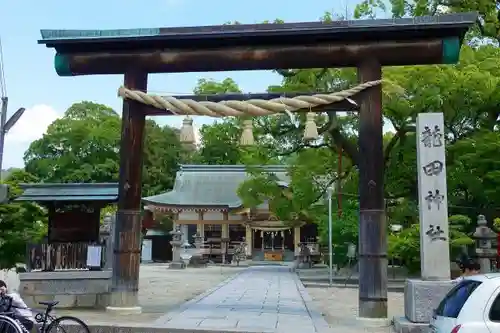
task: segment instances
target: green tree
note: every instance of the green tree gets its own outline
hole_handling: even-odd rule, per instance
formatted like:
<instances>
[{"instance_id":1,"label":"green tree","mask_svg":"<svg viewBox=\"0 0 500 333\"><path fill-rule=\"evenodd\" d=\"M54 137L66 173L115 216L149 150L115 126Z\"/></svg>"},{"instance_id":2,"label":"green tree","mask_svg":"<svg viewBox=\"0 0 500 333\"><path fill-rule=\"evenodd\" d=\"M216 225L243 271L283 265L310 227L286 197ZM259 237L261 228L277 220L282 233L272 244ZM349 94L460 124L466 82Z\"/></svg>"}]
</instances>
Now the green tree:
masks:
<instances>
[{"instance_id":1,"label":"green tree","mask_svg":"<svg viewBox=\"0 0 500 333\"><path fill-rule=\"evenodd\" d=\"M499 41L499 31L500 3L496 0L467 0L453 1L431 0L391 0L387 1L377 0L364 0L355 7L354 14L354 18L375 18L380 14L389 10L394 18L399 18L407 16L439 15L443 13L458 12L478 12L480 16L477 28L477 35L489 37Z\"/></svg>"},{"instance_id":2,"label":"green tree","mask_svg":"<svg viewBox=\"0 0 500 333\"><path fill-rule=\"evenodd\" d=\"M104 105L91 102L74 103L65 113L63 117L53 122L49 127L46 134L40 139L33 142L26 152L24 157L26 170L45 182L117 182L119 177L119 151L121 124L120 116L112 109ZM172 188L180 157L181 148L178 137L178 131L166 126L161 127L152 120L147 120L144 150L143 191L144 196L156 193Z\"/></svg>"},{"instance_id":3,"label":"green tree","mask_svg":"<svg viewBox=\"0 0 500 333\"><path fill-rule=\"evenodd\" d=\"M200 148L193 156L193 163L216 165L228 165L241 163L241 151L238 146L239 138L241 134L241 130L238 125L238 119L225 118L210 125L203 125L200 130L201 143ZM234 93L242 93L235 81L230 78L227 78L221 82L210 79L199 79L196 86L193 90L196 95L208 95Z\"/></svg>"},{"instance_id":4,"label":"green tree","mask_svg":"<svg viewBox=\"0 0 500 333\"><path fill-rule=\"evenodd\" d=\"M142 191L144 196L154 195L173 188L176 174L180 163L183 163L184 159L183 149L179 140L179 130L166 126L160 126L152 120L147 120L146 125L146 132L144 148L144 158L142 178L143 186Z\"/></svg>"},{"instance_id":5,"label":"green tree","mask_svg":"<svg viewBox=\"0 0 500 333\"><path fill-rule=\"evenodd\" d=\"M90 102L75 103L67 110L62 118L56 120L48 127L47 132L42 138L33 142L28 149L24 158L27 171L37 176L41 180L48 182L112 182L118 180L118 171L119 161L118 154L120 126L120 120L118 114L107 106Z\"/></svg>"},{"instance_id":6,"label":"green tree","mask_svg":"<svg viewBox=\"0 0 500 333\"><path fill-rule=\"evenodd\" d=\"M41 207L33 203L13 201L9 203L0 205L0 269L9 269L13 267L18 263L24 262L26 253L26 244L35 242L41 239L47 233L47 219L45 210ZM10 185L10 198L12 199L20 195L22 191L19 187L19 183L34 183L38 181L36 177L22 170L13 170L3 183Z\"/></svg>"},{"instance_id":7,"label":"green tree","mask_svg":"<svg viewBox=\"0 0 500 333\"><path fill-rule=\"evenodd\" d=\"M415 273L420 271L420 224L412 224L409 228L403 228L399 233L390 233L388 237L388 253L389 257L396 259L403 263L408 269L410 273ZM449 223L450 255L452 260L458 258L464 246L472 245L475 242L469 237L465 231L471 227L472 223L469 217L461 215L454 215L449 217Z\"/></svg>"},{"instance_id":8,"label":"green tree","mask_svg":"<svg viewBox=\"0 0 500 333\"><path fill-rule=\"evenodd\" d=\"M193 162L201 164L223 164L228 165L241 163L241 151L238 146L239 138L241 134L237 119L224 118L210 125L203 125L200 129L200 133L201 143L200 148L193 156ZM227 78L221 82L210 79L199 79L193 91L197 95L214 95L219 94L242 93L235 81L231 78Z\"/></svg>"},{"instance_id":9,"label":"green tree","mask_svg":"<svg viewBox=\"0 0 500 333\"><path fill-rule=\"evenodd\" d=\"M209 125L203 125L200 130L201 144L199 149L193 154L192 159L194 163L205 164L229 165L251 163L250 160L254 160L253 163L261 160L264 164L277 163L278 161L270 156L275 149L267 143L264 137L265 134L259 126L254 129L255 147L249 148L244 148L239 145L240 138L242 133L242 118L224 118ZM194 89L194 93L200 95L207 95L237 93L242 93L237 84L232 79L228 78L220 82L210 80L200 79L197 85Z\"/></svg>"},{"instance_id":10,"label":"green tree","mask_svg":"<svg viewBox=\"0 0 500 333\"><path fill-rule=\"evenodd\" d=\"M355 198L344 198L342 201L342 214L338 214L335 207L336 200L333 201L334 209L332 213L332 241L333 263L340 266L346 265L348 246L350 244L358 244L358 238L359 210L359 204ZM320 239L320 243L324 246L328 247L328 211L326 203L323 205L316 205L314 215L314 221L318 226Z\"/></svg>"},{"instance_id":11,"label":"green tree","mask_svg":"<svg viewBox=\"0 0 500 333\"><path fill-rule=\"evenodd\" d=\"M227 94L225 93L241 93L240 88L234 80L230 78L225 78L222 82L218 82L212 79L199 79L193 91L195 94L200 95Z\"/></svg>"},{"instance_id":12,"label":"green tree","mask_svg":"<svg viewBox=\"0 0 500 333\"><path fill-rule=\"evenodd\" d=\"M392 133L384 136L385 194L389 223L403 224L407 233L415 232L418 223L415 130L416 117L423 112L444 112L447 144L448 198L451 214L465 214L474 219L477 211L462 212L457 206L471 207L476 210L491 206L493 202L499 202L495 188L496 177L496 163L492 162L498 154L497 144L488 145L496 140L500 110L498 106L500 99L497 90L500 66L499 48L487 44L479 46L463 46L460 62L456 65L414 66L384 68L383 105L384 123L392 128ZM305 120L303 115L262 117L254 121L256 131L269 134L258 143L275 147L274 152L278 159L290 165L290 184L285 190L273 177L258 170L252 170L253 178L240 186L239 194L249 206L270 198L273 212L284 220L293 223L294 219L313 219L326 187L331 184L338 184L343 196L358 197L358 181L357 168L360 157L357 147L358 129L358 114L325 112L318 119L320 139L313 143L302 141ZM277 71L282 77L282 83L277 86L270 86L268 90L273 92L320 91L341 90L356 83L356 72L352 69L329 69L297 70ZM410 237L406 246L399 246L399 255L407 257L415 256L417 252L410 250L418 247L418 238ZM414 6L403 9L406 16L432 12L423 12L422 1L413 1ZM483 193L478 193L483 183L491 177L495 178ZM384 2L368 1L364 10L373 9ZM469 182L478 189L472 197ZM324 15L323 20L332 20L332 15ZM431 2L425 1L428 10ZM483 16L487 15L487 10L482 11ZM464 3L461 8L469 6Z\"/></svg>"},{"instance_id":13,"label":"green tree","mask_svg":"<svg viewBox=\"0 0 500 333\"><path fill-rule=\"evenodd\" d=\"M214 124L208 125L203 125L200 130L201 145L199 150L194 157L194 161L201 164L220 165L224 165L241 164L241 154L242 150L238 146L238 140L241 135L241 131L234 119L223 119L225 120L215 122Z\"/></svg>"},{"instance_id":14,"label":"green tree","mask_svg":"<svg viewBox=\"0 0 500 333\"><path fill-rule=\"evenodd\" d=\"M454 202L459 206L466 206L475 207L474 215L483 214L490 215L490 207L497 207L500 196L500 175L498 158L500 151L500 133L483 130L473 134L469 137L461 140L450 148L454 156L452 174L452 178L454 189Z\"/></svg>"}]
</instances>

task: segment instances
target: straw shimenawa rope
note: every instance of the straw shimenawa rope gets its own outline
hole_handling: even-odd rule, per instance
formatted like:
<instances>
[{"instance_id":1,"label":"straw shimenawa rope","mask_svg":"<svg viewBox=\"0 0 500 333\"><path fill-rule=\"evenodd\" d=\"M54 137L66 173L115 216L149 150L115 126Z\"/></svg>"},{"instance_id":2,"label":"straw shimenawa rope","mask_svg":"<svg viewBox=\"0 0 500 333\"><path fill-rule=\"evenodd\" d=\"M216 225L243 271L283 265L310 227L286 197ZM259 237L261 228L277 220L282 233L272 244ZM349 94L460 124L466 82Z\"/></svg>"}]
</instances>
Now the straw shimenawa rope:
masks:
<instances>
[{"instance_id":1,"label":"straw shimenawa rope","mask_svg":"<svg viewBox=\"0 0 500 333\"><path fill-rule=\"evenodd\" d=\"M192 124L192 120L189 116L200 116L223 117L229 116L244 117L263 116L302 110L308 110L304 133L304 140L314 140L318 138L318 132L315 120L316 114L314 108L319 106L326 105L342 101L351 97L364 90L382 84L382 79L363 83L349 89L329 94L317 94L310 96L303 95L292 98L282 97L269 100L261 100L255 99L243 101L222 101L217 103L208 101L197 101L190 99L179 99L169 96L164 97L145 93L141 91L128 89L123 86L119 88L118 95L123 98L132 100L161 109L167 110L176 115L183 115L188 116L183 122L180 139L182 143L190 145L194 144L194 130ZM249 146L254 144L251 119L244 119L240 145Z\"/></svg>"},{"instance_id":2,"label":"straw shimenawa rope","mask_svg":"<svg viewBox=\"0 0 500 333\"><path fill-rule=\"evenodd\" d=\"M119 88L118 95L123 98L132 100L161 109L168 110L177 115L204 116L219 117L234 116L238 117L245 116L263 116L286 112L293 112L303 109L313 111L312 109L318 106L330 104L341 101L353 96L362 91L371 87L381 84L382 80L376 80L363 83L349 89L329 94L317 94L309 96L304 95L291 98L284 97L268 100L260 100L256 99L243 101L222 101L217 103L208 101L195 101L191 99L179 99L169 96L160 96L148 94L141 91L128 89L124 87Z\"/></svg>"}]
</instances>

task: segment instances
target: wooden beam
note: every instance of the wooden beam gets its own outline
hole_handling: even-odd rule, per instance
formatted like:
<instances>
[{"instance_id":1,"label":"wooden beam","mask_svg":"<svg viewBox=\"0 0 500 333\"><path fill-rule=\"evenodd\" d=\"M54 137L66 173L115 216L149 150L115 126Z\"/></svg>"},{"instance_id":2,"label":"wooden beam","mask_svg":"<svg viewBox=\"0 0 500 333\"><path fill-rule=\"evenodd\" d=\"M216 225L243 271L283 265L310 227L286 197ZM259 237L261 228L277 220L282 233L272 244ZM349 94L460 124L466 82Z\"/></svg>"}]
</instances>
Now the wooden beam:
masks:
<instances>
[{"instance_id":1,"label":"wooden beam","mask_svg":"<svg viewBox=\"0 0 500 333\"><path fill-rule=\"evenodd\" d=\"M55 61L57 73L61 76L66 76L100 74L121 74L132 68L149 73L167 73L219 71L254 70L266 70L296 68L354 67L366 58L378 58L382 64L388 66L442 63L446 46L450 43L444 43L442 39L411 40L398 41L325 43L313 45L282 46L238 47L222 47L211 49L167 49L159 50L155 49L139 51L119 51L68 53L57 53Z\"/></svg>"},{"instance_id":2,"label":"wooden beam","mask_svg":"<svg viewBox=\"0 0 500 333\"><path fill-rule=\"evenodd\" d=\"M359 239L359 316L366 318L387 318L387 231L384 206L384 173L382 99L382 93L381 86L375 86L365 91L365 97L361 104L359 119L359 154L363 157L359 161L359 182L360 204ZM376 59L368 57L366 61L362 62L357 69L360 82L364 82L381 79L382 71L381 64Z\"/></svg>"},{"instance_id":3,"label":"wooden beam","mask_svg":"<svg viewBox=\"0 0 500 333\"><path fill-rule=\"evenodd\" d=\"M126 308L130 311L140 311L138 300L138 289L141 243L140 245L141 231L141 186L145 115L142 109L142 105L125 100L123 104L120 155L120 164L118 206L116 223L114 227L114 242L111 297L109 309L112 311ZM124 85L131 89L147 90L147 73L132 71L125 73Z\"/></svg>"}]
</instances>

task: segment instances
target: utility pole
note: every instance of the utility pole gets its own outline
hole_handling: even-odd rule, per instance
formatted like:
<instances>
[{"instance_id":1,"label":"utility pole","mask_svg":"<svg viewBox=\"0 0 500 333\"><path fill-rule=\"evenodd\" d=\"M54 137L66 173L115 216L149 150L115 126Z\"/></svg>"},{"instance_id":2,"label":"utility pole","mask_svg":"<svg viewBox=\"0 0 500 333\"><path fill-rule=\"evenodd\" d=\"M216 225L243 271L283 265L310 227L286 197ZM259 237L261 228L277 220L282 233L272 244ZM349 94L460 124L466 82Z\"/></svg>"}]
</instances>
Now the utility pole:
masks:
<instances>
[{"instance_id":1,"label":"utility pole","mask_svg":"<svg viewBox=\"0 0 500 333\"><path fill-rule=\"evenodd\" d=\"M330 185L327 189L328 201L328 229L329 263L329 286L332 287L333 285L333 256L332 229L333 224L332 217L332 212L333 214L332 205L332 199L333 189Z\"/></svg>"},{"instance_id":2,"label":"utility pole","mask_svg":"<svg viewBox=\"0 0 500 333\"><path fill-rule=\"evenodd\" d=\"M23 114L26 108L20 108L7 120L8 97L5 96L1 98L2 106L1 105L0 125L0 180L2 180L1 172L3 165L3 158L5 137L8 132L17 122Z\"/></svg>"},{"instance_id":3,"label":"utility pole","mask_svg":"<svg viewBox=\"0 0 500 333\"><path fill-rule=\"evenodd\" d=\"M8 97L2 97L1 99L2 103L0 119L0 181L2 177L1 172L3 164L4 138L5 140L5 126L7 115Z\"/></svg>"},{"instance_id":4,"label":"utility pole","mask_svg":"<svg viewBox=\"0 0 500 333\"><path fill-rule=\"evenodd\" d=\"M23 114L26 108L20 108L7 120L8 99L7 94L4 71L3 53L1 37L0 39L0 84L1 104L2 102L0 113L1 111L0 118L0 181L3 181L2 177L3 157L4 148L5 136L9 130L13 127ZM0 203L7 202L9 195L8 186L4 184L0 184Z\"/></svg>"}]
</instances>

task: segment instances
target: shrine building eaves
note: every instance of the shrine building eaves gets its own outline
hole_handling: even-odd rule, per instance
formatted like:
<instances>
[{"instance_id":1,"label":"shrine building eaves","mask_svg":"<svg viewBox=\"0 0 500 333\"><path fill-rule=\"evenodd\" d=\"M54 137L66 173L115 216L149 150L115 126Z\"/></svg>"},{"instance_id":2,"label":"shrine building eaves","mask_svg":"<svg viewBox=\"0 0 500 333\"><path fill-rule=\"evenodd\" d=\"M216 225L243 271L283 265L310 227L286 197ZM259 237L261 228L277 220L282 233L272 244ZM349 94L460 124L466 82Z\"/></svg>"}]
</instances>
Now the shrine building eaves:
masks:
<instances>
[{"instance_id":1,"label":"shrine building eaves","mask_svg":"<svg viewBox=\"0 0 500 333\"><path fill-rule=\"evenodd\" d=\"M249 179L249 175L245 166L241 165L182 165L176 176L174 187L171 191L148 197L142 199L147 206L181 208L179 207L220 208L225 208L230 209L239 208L243 205L237 193L238 188L245 180ZM286 166L274 165L272 166L257 166L267 172L274 174L278 179L279 184L287 187L289 179Z\"/></svg>"},{"instance_id":2,"label":"shrine building eaves","mask_svg":"<svg viewBox=\"0 0 500 333\"><path fill-rule=\"evenodd\" d=\"M14 199L14 201L52 202L87 202L91 201L96 202L115 202L118 198L118 183L38 183L36 184L21 184L20 186L24 191L20 196Z\"/></svg>"}]
</instances>

